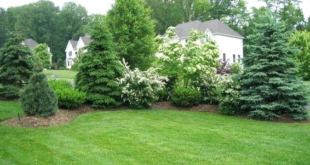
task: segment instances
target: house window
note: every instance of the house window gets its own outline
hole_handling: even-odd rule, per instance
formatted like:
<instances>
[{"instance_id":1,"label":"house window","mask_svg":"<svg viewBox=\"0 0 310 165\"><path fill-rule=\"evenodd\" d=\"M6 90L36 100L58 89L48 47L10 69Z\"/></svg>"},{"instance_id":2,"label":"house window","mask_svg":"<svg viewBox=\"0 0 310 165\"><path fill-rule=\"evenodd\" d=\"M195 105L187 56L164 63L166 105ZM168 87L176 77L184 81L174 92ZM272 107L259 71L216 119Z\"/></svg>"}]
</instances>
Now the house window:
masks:
<instances>
[{"instance_id":1,"label":"house window","mask_svg":"<svg viewBox=\"0 0 310 165\"><path fill-rule=\"evenodd\" d=\"M226 55L227 54L223 53L223 61L226 61Z\"/></svg>"},{"instance_id":2,"label":"house window","mask_svg":"<svg viewBox=\"0 0 310 165\"><path fill-rule=\"evenodd\" d=\"M241 62L241 58L239 54L238 56L238 62L240 63Z\"/></svg>"},{"instance_id":3,"label":"house window","mask_svg":"<svg viewBox=\"0 0 310 165\"><path fill-rule=\"evenodd\" d=\"M72 51L70 51L69 54L69 56L72 56Z\"/></svg>"},{"instance_id":4,"label":"house window","mask_svg":"<svg viewBox=\"0 0 310 165\"><path fill-rule=\"evenodd\" d=\"M68 61L68 66L70 66L70 61Z\"/></svg>"},{"instance_id":5,"label":"house window","mask_svg":"<svg viewBox=\"0 0 310 165\"><path fill-rule=\"evenodd\" d=\"M237 61L236 60L236 57L234 53L233 55L233 62Z\"/></svg>"}]
</instances>

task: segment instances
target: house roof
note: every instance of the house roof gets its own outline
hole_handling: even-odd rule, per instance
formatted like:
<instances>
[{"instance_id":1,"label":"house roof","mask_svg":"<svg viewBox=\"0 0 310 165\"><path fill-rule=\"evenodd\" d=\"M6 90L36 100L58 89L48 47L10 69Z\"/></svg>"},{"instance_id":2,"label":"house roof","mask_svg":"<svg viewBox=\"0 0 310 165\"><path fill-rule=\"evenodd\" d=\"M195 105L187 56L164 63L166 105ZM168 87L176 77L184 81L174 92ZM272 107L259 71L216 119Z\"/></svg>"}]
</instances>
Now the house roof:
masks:
<instances>
[{"instance_id":1,"label":"house roof","mask_svg":"<svg viewBox=\"0 0 310 165\"><path fill-rule=\"evenodd\" d=\"M85 46L87 46L91 41L91 39L89 35L88 35L81 37L81 38Z\"/></svg>"},{"instance_id":2,"label":"house roof","mask_svg":"<svg viewBox=\"0 0 310 165\"><path fill-rule=\"evenodd\" d=\"M78 42L78 41L73 40L69 40L70 43L75 50Z\"/></svg>"},{"instance_id":3,"label":"house roof","mask_svg":"<svg viewBox=\"0 0 310 165\"><path fill-rule=\"evenodd\" d=\"M30 38L29 38L25 40L24 43L24 44L30 48L30 49L34 49L38 44L37 42Z\"/></svg>"},{"instance_id":4,"label":"house roof","mask_svg":"<svg viewBox=\"0 0 310 165\"><path fill-rule=\"evenodd\" d=\"M201 22L197 20L180 24L176 26L176 32L179 38L187 38L189 35L191 30L197 30L206 31L207 29L211 31L212 34L218 34L230 36L239 38L243 38L241 35L217 19L208 21L204 22Z\"/></svg>"}]
</instances>

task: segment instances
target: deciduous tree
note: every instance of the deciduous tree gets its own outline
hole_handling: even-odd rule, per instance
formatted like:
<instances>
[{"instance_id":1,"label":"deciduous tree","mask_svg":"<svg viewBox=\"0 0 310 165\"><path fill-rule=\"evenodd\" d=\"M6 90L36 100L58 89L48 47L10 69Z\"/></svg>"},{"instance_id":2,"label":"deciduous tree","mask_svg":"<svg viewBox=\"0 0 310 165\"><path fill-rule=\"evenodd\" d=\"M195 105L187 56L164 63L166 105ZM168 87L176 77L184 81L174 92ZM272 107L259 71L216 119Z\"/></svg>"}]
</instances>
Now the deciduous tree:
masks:
<instances>
[{"instance_id":1,"label":"deciduous tree","mask_svg":"<svg viewBox=\"0 0 310 165\"><path fill-rule=\"evenodd\" d=\"M124 58L131 68L138 68L142 70L145 70L150 67L154 58L155 49L154 48L154 39L155 35L154 28L154 22L151 18L151 10L145 6L145 0L116 0L116 2L112 9L108 12L107 19L109 27L111 30L114 40L117 45L116 49L119 54L119 58Z\"/></svg>"}]
</instances>

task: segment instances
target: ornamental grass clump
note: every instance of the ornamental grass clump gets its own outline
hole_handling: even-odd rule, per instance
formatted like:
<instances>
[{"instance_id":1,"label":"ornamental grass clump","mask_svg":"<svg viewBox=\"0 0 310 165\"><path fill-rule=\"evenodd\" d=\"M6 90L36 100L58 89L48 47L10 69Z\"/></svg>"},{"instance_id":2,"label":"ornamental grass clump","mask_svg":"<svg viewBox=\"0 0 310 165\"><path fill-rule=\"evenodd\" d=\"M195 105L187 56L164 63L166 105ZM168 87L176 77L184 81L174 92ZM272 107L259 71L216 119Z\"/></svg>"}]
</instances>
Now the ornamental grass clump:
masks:
<instances>
[{"instance_id":1,"label":"ornamental grass clump","mask_svg":"<svg viewBox=\"0 0 310 165\"><path fill-rule=\"evenodd\" d=\"M124 102L129 103L130 107L139 109L144 108L151 106L152 103L158 99L158 97L157 93L162 90L165 86L165 81L168 81L167 77L163 76L161 76L157 73L157 69L152 67L145 71L142 71L138 69L130 70L129 66L127 64L123 58L124 77L118 79L120 86L123 86L122 93L122 97Z\"/></svg>"}]
</instances>

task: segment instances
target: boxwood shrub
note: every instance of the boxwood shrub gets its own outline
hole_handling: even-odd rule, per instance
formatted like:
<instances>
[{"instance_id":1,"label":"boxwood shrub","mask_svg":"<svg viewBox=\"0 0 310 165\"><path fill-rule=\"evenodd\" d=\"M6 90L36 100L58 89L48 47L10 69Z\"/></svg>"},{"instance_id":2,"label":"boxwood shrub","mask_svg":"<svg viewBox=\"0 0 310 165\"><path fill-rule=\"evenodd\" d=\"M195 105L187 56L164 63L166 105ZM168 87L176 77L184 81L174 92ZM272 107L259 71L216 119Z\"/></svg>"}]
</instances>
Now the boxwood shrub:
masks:
<instances>
[{"instance_id":1,"label":"boxwood shrub","mask_svg":"<svg viewBox=\"0 0 310 165\"><path fill-rule=\"evenodd\" d=\"M61 108L69 109L73 109L77 108L82 104L84 103L86 98L86 94L77 90L73 89L72 85L68 81L64 80L50 80L49 83L50 87L55 90L56 94L58 98L58 106Z\"/></svg>"},{"instance_id":2,"label":"boxwood shrub","mask_svg":"<svg viewBox=\"0 0 310 165\"><path fill-rule=\"evenodd\" d=\"M183 107L189 107L200 104L201 99L201 92L198 90L193 89L189 88L176 88L173 92L172 97L172 101L175 105Z\"/></svg>"}]
</instances>

